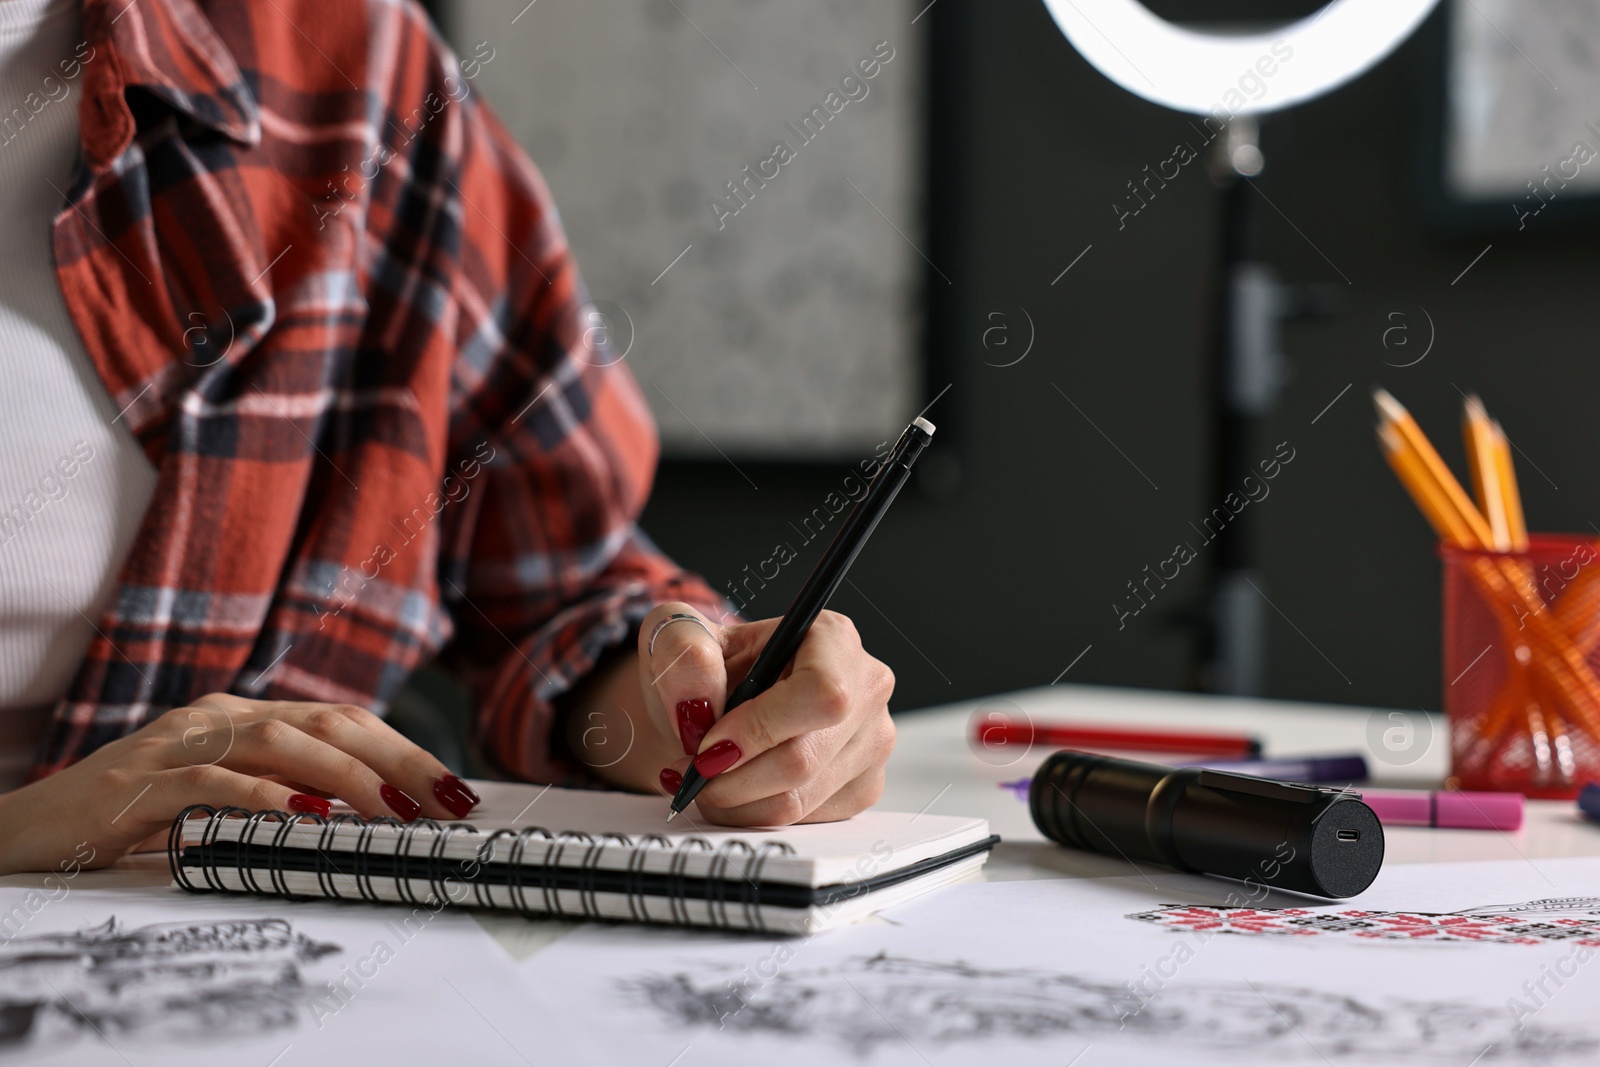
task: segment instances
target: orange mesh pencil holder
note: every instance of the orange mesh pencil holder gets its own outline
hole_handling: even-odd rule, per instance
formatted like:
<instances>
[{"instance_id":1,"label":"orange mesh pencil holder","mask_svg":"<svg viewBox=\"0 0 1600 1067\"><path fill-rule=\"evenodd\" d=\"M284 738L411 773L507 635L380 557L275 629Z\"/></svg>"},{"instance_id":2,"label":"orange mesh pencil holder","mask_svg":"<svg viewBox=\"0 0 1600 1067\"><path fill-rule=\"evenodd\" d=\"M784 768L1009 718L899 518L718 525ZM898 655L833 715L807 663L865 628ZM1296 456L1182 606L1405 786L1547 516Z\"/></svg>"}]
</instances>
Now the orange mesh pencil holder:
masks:
<instances>
[{"instance_id":1,"label":"orange mesh pencil holder","mask_svg":"<svg viewBox=\"0 0 1600 1067\"><path fill-rule=\"evenodd\" d=\"M1533 797L1570 798L1587 782L1600 781L1600 541L1575 535L1535 535L1524 553L1503 553L1443 546L1443 689L1451 736L1453 785L1462 789L1517 791Z\"/></svg>"}]
</instances>

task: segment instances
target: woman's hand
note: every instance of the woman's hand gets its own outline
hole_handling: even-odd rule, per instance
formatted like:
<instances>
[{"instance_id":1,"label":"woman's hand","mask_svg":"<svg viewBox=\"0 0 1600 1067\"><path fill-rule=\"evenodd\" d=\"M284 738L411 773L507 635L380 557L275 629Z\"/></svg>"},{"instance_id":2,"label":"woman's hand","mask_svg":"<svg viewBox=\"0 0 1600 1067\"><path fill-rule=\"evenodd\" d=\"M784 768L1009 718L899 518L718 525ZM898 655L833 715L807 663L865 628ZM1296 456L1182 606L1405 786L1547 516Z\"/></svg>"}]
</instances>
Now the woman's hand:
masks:
<instances>
[{"instance_id":1,"label":"woman's hand","mask_svg":"<svg viewBox=\"0 0 1600 1067\"><path fill-rule=\"evenodd\" d=\"M891 670L866 652L849 618L826 610L816 619L790 668L773 688L722 715L730 688L745 678L778 619L720 627L685 603L658 605L643 621L638 639L637 680L617 678L597 686L569 726L569 743L589 767L616 784L674 794L692 757L699 772L711 779L696 798L700 814L714 823L758 826L844 819L870 806L880 797L895 731L886 705L895 683ZM631 710L642 695L645 724L636 727ZM675 614L691 615L693 620L674 620L656 632L657 624Z\"/></svg>"},{"instance_id":2,"label":"woman's hand","mask_svg":"<svg viewBox=\"0 0 1600 1067\"><path fill-rule=\"evenodd\" d=\"M196 804L328 814L328 797L338 797L366 817L458 819L465 816L480 798L438 760L364 709L347 705L254 700L217 693L164 714L132 734L105 745L81 761L47 778L0 797L0 872L62 869L74 860L86 867L104 866L168 826L185 807Z\"/></svg>"}]
</instances>

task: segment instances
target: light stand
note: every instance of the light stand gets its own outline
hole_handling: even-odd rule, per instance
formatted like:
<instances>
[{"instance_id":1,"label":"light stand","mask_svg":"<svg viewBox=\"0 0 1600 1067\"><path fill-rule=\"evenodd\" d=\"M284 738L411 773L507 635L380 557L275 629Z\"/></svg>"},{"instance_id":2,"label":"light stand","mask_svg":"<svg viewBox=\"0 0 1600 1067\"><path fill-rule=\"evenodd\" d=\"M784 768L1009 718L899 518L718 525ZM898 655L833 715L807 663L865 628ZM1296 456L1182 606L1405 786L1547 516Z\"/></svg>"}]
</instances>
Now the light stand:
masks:
<instances>
[{"instance_id":1,"label":"light stand","mask_svg":"<svg viewBox=\"0 0 1600 1067\"><path fill-rule=\"evenodd\" d=\"M1234 515L1224 501L1248 498L1247 477L1263 482L1259 463L1273 451L1262 446L1258 427L1274 408L1288 369L1279 345L1280 327L1287 319L1332 313L1337 298L1330 286L1285 284L1255 253L1255 232L1261 197L1248 185L1267 165L1260 147L1260 123L1250 115L1234 119L1208 150L1207 170L1221 194L1209 396L1212 431L1208 501L1231 514L1207 547L1208 581L1203 609L1186 617L1196 636L1192 681L1195 688L1234 695L1259 696L1264 692L1266 611L1255 548L1256 509L1244 504Z\"/></svg>"},{"instance_id":2,"label":"light stand","mask_svg":"<svg viewBox=\"0 0 1600 1067\"><path fill-rule=\"evenodd\" d=\"M1375 65L1414 31L1439 0L1333 0L1313 15L1272 32L1248 34L1207 32L1166 23L1134 0L1044 0L1063 34L1090 63L1123 88L1148 100L1223 123L1220 135L1208 148L1207 166L1222 195L1211 352L1209 501L1216 507L1245 492L1243 481L1260 460L1257 428L1273 407L1286 373L1278 342L1280 323L1292 315L1326 313L1330 304L1324 287L1287 287L1253 254L1257 194L1248 184L1264 167L1257 116L1324 95ZM1253 540L1256 511L1244 505L1224 521L1208 543L1209 578L1203 610L1186 618L1197 632L1194 687L1232 695L1259 696L1265 691L1265 604ZM1237 92L1241 77L1250 77L1250 97Z\"/></svg>"}]
</instances>

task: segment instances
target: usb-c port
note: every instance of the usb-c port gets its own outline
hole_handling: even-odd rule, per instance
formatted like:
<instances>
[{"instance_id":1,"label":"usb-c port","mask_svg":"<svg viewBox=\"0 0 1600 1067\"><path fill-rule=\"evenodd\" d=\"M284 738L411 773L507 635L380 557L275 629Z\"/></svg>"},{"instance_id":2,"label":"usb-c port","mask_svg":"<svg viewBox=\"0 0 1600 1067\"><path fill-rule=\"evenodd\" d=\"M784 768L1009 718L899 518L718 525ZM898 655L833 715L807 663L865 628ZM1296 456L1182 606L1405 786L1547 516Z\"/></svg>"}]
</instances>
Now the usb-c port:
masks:
<instances>
[{"instance_id":1,"label":"usb-c port","mask_svg":"<svg viewBox=\"0 0 1600 1067\"><path fill-rule=\"evenodd\" d=\"M1341 842L1355 842L1359 840L1359 831L1355 829L1339 829L1336 834L1337 840Z\"/></svg>"}]
</instances>

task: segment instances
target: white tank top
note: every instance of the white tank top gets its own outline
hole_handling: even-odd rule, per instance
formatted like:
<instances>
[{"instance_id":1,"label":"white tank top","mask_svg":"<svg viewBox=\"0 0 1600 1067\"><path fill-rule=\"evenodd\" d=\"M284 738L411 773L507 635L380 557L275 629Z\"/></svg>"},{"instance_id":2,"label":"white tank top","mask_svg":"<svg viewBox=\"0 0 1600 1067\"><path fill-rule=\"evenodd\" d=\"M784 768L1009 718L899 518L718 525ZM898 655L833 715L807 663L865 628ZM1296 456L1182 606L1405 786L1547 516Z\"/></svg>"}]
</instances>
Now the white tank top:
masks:
<instances>
[{"instance_id":1,"label":"white tank top","mask_svg":"<svg viewBox=\"0 0 1600 1067\"><path fill-rule=\"evenodd\" d=\"M153 492L156 472L138 447L83 349L67 311L54 271L52 220L61 208L78 159L83 42L79 26L80 0L0 0L0 791L20 783L42 739L51 706L64 696L94 631L92 621L103 607Z\"/></svg>"}]
</instances>

